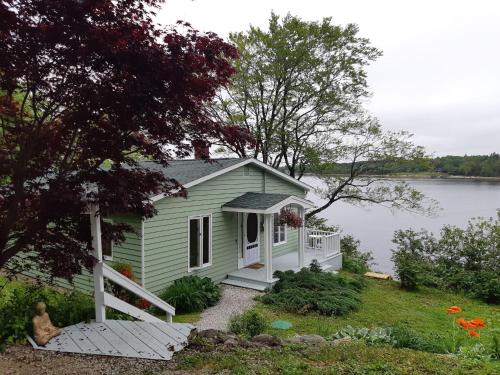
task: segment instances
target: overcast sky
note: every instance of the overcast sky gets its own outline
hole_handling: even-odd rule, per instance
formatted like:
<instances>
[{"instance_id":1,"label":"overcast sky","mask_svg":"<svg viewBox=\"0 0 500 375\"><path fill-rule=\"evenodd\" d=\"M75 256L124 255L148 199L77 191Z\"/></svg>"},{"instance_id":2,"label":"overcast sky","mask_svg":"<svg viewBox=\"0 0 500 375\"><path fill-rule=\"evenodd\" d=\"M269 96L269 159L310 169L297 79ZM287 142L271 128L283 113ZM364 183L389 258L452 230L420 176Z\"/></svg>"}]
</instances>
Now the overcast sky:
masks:
<instances>
[{"instance_id":1,"label":"overcast sky","mask_svg":"<svg viewBox=\"0 0 500 375\"><path fill-rule=\"evenodd\" d=\"M500 0L433 0L406 1L372 0L167 0L158 17L160 22L170 24L180 19L190 22L196 28L203 31L213 31L226 38L231 31L246 31L250 24L266 28L271 10L283 16L289 12L306 20L317 20L330 15L336 24L357 23L360 28L360 35L369 38L374 46L382 50L385 55L371 65L368 71L369 84L373 95L366 107L389 129L404 129L413 133L415 142L426 147L428 152L438 155L488 154L492 152L500 153Z\"/></svg>"}]
</instances>

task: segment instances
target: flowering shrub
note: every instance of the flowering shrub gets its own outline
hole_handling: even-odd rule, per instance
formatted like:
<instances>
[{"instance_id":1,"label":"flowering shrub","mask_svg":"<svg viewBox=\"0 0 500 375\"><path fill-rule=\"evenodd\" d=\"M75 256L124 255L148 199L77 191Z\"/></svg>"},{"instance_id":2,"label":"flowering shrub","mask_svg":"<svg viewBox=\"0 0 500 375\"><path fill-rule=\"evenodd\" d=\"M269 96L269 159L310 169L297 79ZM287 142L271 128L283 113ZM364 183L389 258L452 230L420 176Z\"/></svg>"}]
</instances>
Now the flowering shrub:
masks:
<instances>
[{"instance_id":1,"label":"flowering shrub","mask_svg":"<svg viewBox=\"0 0 500 375\"><path fill-rule=\"evenodd\" d=\"M298 228L302 227L303 223L303 219L301 218L299 214L289 209L282 209L279 216L280 225L285 225L285 224L292 228Z\"/></svg>"},{"instance_id":2,"label":"flowering shrub","mask_svg":"<svg viewBox=\"0 0 500 375\"><path fill-rule=\"evenodd\" d=\"M115 296L130 304L134 305L139 308L144 310L151 307L151 303L144 299L139 297L133 293L118 285L108 281L107 286ZM122 275L135 282L138 283L138 281L134 274L133 270L131 265L126 263L113 263L113 268Z\"/></svg>"}]
</instances>

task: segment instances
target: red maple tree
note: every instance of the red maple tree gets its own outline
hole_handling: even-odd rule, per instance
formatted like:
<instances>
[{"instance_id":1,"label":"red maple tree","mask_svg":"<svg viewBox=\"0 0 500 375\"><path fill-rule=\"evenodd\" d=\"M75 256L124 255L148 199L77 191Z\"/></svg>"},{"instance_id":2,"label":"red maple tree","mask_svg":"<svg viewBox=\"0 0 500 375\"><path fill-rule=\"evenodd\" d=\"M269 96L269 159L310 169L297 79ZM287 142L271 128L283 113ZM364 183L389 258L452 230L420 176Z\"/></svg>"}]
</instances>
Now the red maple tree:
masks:
<instances>
[{"instance_id":1,"label":"red maple tree","mask_svg":"<svg viewBox=\"0 0 500 375\"><path fill-rule=\"evenodd\" d=\"M225 135L226 141L239 145L252 140L247 134L235 134L232 127L215 122L206 114L205 105L220 87L227 84L234 71L232 60L237 58L237 50L213 33L202 33L181 21L174 27L161 27L152 20L162 0L0 0L0 266L17 270L35 263L52 276L68 278L92 266L88 215L82 214L89 203L98 203L101 214L126 213L148 218L156 213L147 198L152 195L182 190L178 183L154 171L141 169L136 160L138 155L167 164L172 158L188 156L192 143L202 143ZM121 223L108 228L116 240L123 239L123 231L131 229ZM19 261L23 256L32 262Z\"/></svg>"}]
</instances>

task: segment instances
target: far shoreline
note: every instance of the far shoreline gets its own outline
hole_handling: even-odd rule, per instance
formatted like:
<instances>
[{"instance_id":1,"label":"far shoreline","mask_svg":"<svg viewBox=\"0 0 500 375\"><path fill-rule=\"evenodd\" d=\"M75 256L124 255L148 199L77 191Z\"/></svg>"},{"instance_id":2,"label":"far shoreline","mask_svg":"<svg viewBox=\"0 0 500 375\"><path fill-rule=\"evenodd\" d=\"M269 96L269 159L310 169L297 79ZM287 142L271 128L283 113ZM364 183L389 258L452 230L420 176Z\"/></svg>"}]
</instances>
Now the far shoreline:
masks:
<instances>
[{"instance_id":1,"label":"far shoreline","mask_svg":"<svg viewBox=\"0 0 500 375\"><path fill-rule=\"evenodd\" d=\"M437 175L429 174L389 174L385 175L366 175L358 176L358 178L366 177L370 177L392 179L411 179L432 180L436 179L447 180L458 180L481 181L491 181L500 182L500 176L494 176L490 177L486 176L469 176L449 175L435 174ZM313 173L307 173L303 176L319 177L317 176L345 176L345 174L326 174L322 175Z\"/></svg>"}]
</instances>

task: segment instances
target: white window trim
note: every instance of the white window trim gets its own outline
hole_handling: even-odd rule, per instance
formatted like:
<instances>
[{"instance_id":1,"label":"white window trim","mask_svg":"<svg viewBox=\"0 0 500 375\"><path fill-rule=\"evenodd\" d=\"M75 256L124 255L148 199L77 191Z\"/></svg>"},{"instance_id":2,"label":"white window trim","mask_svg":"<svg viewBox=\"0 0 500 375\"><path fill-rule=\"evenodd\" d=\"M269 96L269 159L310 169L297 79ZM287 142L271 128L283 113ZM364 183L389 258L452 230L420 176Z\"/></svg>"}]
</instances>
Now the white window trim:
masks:
<instances>
[{"instance_id":1,"label":"white window trim","mask_svg":"<svg viewBox=\"0 0 500 375\"><path fill-rule=\"evenodd\" d=\"M288 230L287 228L287 224L280 225L278 226L279 228L278 239L281 238L281 231L284 230L284 240L282 241L274 242L274 230L275 226L274 223L274 219L275 215L273 215L273 234L272 232L273 238L273 246L277 246L282 245L287 243L287 234Z\"/></svg>"},{"instance_id":2,"label":"white window trim","mask_svg":"<svg viewBox=\"0 0 500 375\"><path fill-rule=\"evenodd\" d=\"M209 267L212 265L212 245L213 237L212 239L213 234L212 221L212 213L208 213L206 214L202 214L189 216L187 220L187 256L188 272L191 272ZM209 241L209 262L202 265L198 267L190 267L190 220L195 219L200 219L204 217L209 217L209 230L210 234ZM202 259L202 247L200 246L201 255L200 259Z\"/></svg>"},{"instance_id":3,"label":"white window trim","mask_svg":"<svg viewBox=\"0 0 500 375\"><path fill-rule=\"evenodd\" d=\"M112 261L113 259L114 246L114 242L115 241L111 240L111 255L104 255L103 253L103 260L108 261Z\"/></svg>"}]
</instances>

